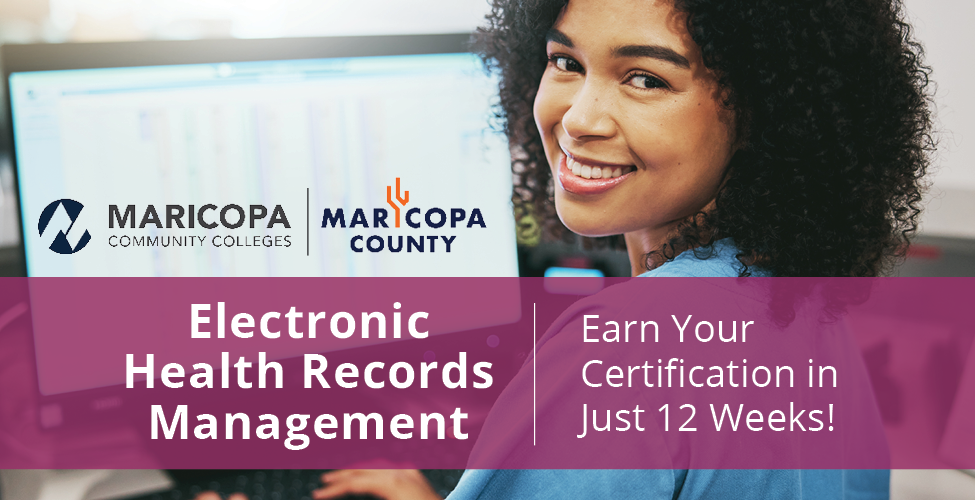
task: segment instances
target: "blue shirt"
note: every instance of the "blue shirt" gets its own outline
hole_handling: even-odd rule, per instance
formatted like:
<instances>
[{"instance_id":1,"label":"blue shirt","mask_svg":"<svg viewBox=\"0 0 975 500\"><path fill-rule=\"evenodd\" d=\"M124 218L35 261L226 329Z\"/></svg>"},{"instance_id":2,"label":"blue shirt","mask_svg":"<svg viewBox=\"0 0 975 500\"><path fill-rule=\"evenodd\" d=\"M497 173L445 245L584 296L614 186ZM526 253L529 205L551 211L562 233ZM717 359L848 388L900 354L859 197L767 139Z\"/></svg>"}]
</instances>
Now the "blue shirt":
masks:
<instances>
[{"instance_id":1,"label":"blue shirt","mask_svg":"<svg viewBox=\"0 0 975 500\"><path fill-rule=\"evenodd\" d=\"M448 500L487 500L516 498L551 499L583 499L606 498L618 499L721 500L729 498L756 499L770 498L795 500L822 499L876 500L889 498L889 470L691 470L467 470ZM742 264L736 259L737 250L730 238L715 242L711 250L686 251L667 263L640 275L644 277L738 277ZM750 268L752 276L770 276L759 268Z\"/></svg>"},{"instance_id":2,"label":"blue shirt","mask_svg":"<svg viewBox=\"0 0 975 500\"><path fill-rule=\"evenodd\" d=\"M725 238L714 243L711 248L685 251L679 255L673 260L640 275L640 277L739 277L739 270L744 266L735 258L738 251L730 238ZM771 276L762 268L750 267L749 270L752 276Z\"/></svg>"}]
</instances>

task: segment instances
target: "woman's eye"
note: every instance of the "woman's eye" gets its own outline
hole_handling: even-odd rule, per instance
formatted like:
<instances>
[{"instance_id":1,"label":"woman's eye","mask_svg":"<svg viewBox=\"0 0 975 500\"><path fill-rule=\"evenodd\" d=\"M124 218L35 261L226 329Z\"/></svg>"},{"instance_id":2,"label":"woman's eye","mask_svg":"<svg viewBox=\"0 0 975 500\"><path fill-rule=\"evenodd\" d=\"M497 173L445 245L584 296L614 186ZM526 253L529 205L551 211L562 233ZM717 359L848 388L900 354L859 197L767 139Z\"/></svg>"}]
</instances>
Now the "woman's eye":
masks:
<instances>
[{"instance_id":1,"label":"woman's eye","mask_svg":"<svg viewBox=\"0 0 975 500\"><path fill-rule=\"evenodd\" d=\"M549 59L559 70L569 72L581 72L582 68L580 64L574 60L570 58L562 56L553 56Z\"/></svg>"},{"instance_id":2,"label":"woman's eye","mask_svg":"<svg viewBox=\"0 0 975 500\"><path fill-rule=\"evenodd\" d=\"M645 89L666 88L667 86L665 82L654 76L643 74L639 74L632 76L629 80L630 84L638 88Z\"/></svg>"}]
</instances>

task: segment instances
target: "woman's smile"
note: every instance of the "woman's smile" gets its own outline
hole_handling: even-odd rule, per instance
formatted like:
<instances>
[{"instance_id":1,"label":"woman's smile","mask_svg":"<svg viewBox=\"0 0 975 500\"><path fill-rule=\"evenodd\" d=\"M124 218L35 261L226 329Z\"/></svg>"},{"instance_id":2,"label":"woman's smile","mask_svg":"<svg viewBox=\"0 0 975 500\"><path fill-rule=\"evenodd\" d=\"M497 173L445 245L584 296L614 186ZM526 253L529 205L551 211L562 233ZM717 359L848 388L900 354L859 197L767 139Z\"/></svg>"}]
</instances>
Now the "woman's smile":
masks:
<instances>
[{"instance_id":1,"label":"woman's smile","mask_svg":"<svg viewBox=\"0 0 975 500\"><path fill-rule=\"evenodd\" d=\"M636 171L636 167L632 165L600 161L573 155L563 150L559 166L558 179L560 184L567 192L579 195L593 195L605 192L615 187L626 180Z\"/></svg>"}]
</instances>

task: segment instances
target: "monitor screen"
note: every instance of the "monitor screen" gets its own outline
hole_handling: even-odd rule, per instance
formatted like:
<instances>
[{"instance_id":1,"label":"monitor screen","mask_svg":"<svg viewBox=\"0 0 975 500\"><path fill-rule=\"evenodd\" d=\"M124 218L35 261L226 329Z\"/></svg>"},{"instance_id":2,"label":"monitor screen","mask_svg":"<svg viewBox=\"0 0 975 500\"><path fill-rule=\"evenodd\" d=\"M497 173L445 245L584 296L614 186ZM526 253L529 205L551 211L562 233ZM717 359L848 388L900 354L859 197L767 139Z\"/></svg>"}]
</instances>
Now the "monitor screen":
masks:
<instances>
[{"instance_id":1,"label":"monitor screen","mask_svg":"<svg viewBox=\"0 0 975 500\"><path fill-rule=\"evenodd\" d=\"M503 136L490 126L497 84L473 54L455 53L17 72L9 76L17 170L27 268L29 276L517 276L515 234L510 202L511 181L509 148Z\"/></svg>"}]
</instances>

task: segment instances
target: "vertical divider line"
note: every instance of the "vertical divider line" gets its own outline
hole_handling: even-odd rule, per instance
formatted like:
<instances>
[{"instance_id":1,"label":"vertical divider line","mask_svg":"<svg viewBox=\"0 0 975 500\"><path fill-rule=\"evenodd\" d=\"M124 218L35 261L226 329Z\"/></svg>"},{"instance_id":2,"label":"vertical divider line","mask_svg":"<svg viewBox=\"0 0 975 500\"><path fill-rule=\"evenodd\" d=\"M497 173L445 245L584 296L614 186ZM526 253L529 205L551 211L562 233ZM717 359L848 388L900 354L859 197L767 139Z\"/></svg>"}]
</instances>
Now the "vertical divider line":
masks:
<instances>
[{"instance_id":1,"label":"vertical divider line","mask_svg":"<svg viewBox=\"0 0 975 500\"><path fill-rule=\"evenodd\" d=\"M306 188L306 256L310 256L310 188Z\"/></svg>"},{"instance_id":2,"label":"vertical divider line","mask_svg":"<svg viewBox=\"0 0 975 500\"><path fill-rule=\"evenodd\" d=\"M537 325L537 303L533 303L533 446L537 446L537 368L537 354L536 349Z\"/></svg>"}]
</instances>

